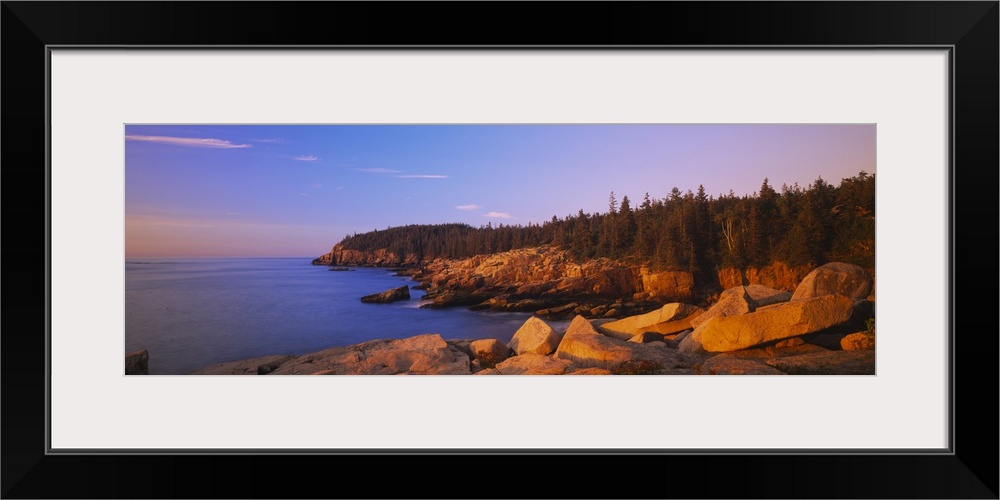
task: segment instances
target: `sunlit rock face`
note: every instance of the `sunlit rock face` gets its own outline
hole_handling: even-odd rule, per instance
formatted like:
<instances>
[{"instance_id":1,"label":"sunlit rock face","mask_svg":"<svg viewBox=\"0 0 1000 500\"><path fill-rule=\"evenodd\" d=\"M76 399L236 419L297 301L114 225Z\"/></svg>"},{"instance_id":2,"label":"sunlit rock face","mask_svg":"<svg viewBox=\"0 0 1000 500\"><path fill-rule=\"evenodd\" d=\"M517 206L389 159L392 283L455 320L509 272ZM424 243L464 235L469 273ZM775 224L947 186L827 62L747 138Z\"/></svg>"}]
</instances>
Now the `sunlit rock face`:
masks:
<instances>
[{"instance_id":1,"label":"sunlit rock face","mask_svg":"<svg viewBox=\"0 0 1000 500\"><path fill-rule=\"evenodd\" d=\"M851 317L853 306L852 300L841 295L827 295L820 297L793 301L760 309L746 314L713 317L698 326L685 341L691 340L709 352L722 352L744 349L760 344L820 331L833 326L846 323Z\"/></svg>"},{"instance_id":2,"label":"sunlit rock face","mask_svg":"<svg viewBox=\"0 0 1000 500\"><path fill-rule=\"evenodd\" d=\"M654 332L662 335L675 334L691 327L691 320L699 313L703 312L699 307L682 303L670 303L657 310L645 314L627 317L620 320L600 325L599 330L606 335L625 340L644 332Z\"/></svg>"},{"instance_id":3,"label":"sunlit rock face","mask_svg":"<svg viewBox=\"0 0 1000 500\"><path fill-rule=\"evenodd\" d=\"M702 314L691 320L691 326L696 328L712 317L738 315L752 312L761 307L790 300L792 293L785 291L771 288L761 285L750 285L746 286L738 286L725 290L720 296L718 301Z\"/></svg>"},{"instance_id":4,"label":"sunlit rock face","mask_svg":"<svg viewBox=\"0 0 1000 500\"><path fill-rule=\"evenodd\" d=\"M819 267L808 274L796 288L791 300L798 300L827 295L838 294L854 299L866 299L873 289L873 280L866 270L856 265L839 262L832 262Z\"/></svg>"},{"instance_id":5,"label":"sunlit rock face","mask_svg":"<svg viewBox=\"0 0 1000 500\"><path fill-rule=\"evenodd\" d=\"M541 319L533 316L528 319L515 333L508 345L517 355L528 353L532 353L542 355L548 355L554 353L559 344L562 339L562 334L557 332Z\"/></svg>"},{"instance_id":6,"label":"sunlit rock face","mask_svg":"<svg viewBox=\"0 0 1000 500\"><path fill-rule=\"evenodd\" d=\"M351 346L333 348L301 356L283 364L271 373L278 375L283 374L309 374L321 372L325 374L378 375L413 374L471 374L469 356L456 347L448 345L439 334L427 334L403 339L375 340Z\"/></svg>"},{"instance_id":7,"label":"sunlit rock face","mask_svg":"<svg viewBox=\"0 0 1000 500\"><path fill-rule=\"evenodd\" d=\"M479 375L561 375L572 369L573 364L569 360L559 359L554 357L531 353L527 353L520 355L514 356L498 364L493 369L484 369L475 374Z\"/></svg>"},{"instance_id":8,"label":"sunlit rock face","mask_svg":"<svg viewBox=\"0 0 1000 500\"><path fill-rule=\"evenodd\" d=\"M688 365L690 360L678 351L669 347L663 342L638 343L614 338L599 333L589 321L581 316L577 316L570 324L556 352L555 357L572 361L574 366L580 368L594 367L612 370L631 362L647 362L664 370L668 370Z\"/></svg>"}]
</instances>

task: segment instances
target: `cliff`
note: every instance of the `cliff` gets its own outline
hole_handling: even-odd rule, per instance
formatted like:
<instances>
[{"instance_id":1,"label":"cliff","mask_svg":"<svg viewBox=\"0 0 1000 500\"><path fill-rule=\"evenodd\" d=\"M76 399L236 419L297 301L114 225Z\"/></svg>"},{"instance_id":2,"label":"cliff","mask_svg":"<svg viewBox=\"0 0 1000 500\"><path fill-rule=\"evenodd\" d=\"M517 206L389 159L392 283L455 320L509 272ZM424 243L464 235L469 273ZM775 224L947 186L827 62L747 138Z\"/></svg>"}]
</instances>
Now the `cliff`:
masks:
<instances>
[{"instance_id":1,"label":"cliff","mask_svg":"<svg viewBox=\"0 0 1000 500\"><path fill-rule=\"evenodd\" d=\"M604 258L577 263L565 250L550 246L540 246L457 260L438 259L415 266L410 262L402 261L389 252L381 251L367 254L335 248L331 253L318 259L319 263L332 262L338 264L408 266L412 268L402 273L418 280L426 291L424 307L435 308L467 306L477 309L535 312L550 317L578 314L588 317L615 317L650 310L672 301L691 301L693 297L694 276L685 272L653 272L647 267L631 265Z\"/></svg>"},{"instance_id":2,"label":"cliff","mask_svg":"<svg viewBox=\"0 0 1000 500\"><path fill-rule=\"evenodd\" d=\"M346 249L338 243L327 253L313 260L312 265L343 266L358 266L387 267L410 266L418 264L415 258L402 259L392 252L385 248L369 251Z\"/></svg>"},{"instance_id":3,"label":"cliff","mask_svg":"<svg viewBox=\"0 0 1000 500\"><path fill-rule=\"evenodd\" d=\"M756 284L787 291L794 291L799 284L816 267L810 265L790 266L782 262L775 262L771 264L759 267L747 267L744 271L748 284L752 285ZM721 289L727 289L742 285L743 274L739 268L721 268L717 273ZM871 278L875 276L874 268L864 269Z\"/></svg>"},{"instance_id":4,"label":"cliff","mask_svg":"<svg viewBox=\"0 0 1000 500\"><path fill-rule=\"evenodd\" d=\"M707 296L714 290L723 290L742 285L744 271L749 284L791 291L813 270L812 266L791 266L778 262L758 268L720 268L715 275L717 283L696 283L694 275L681 271L654 272L649 267L603 258L578 262L563 248L547 245L461 259L437 259L427 262L417 262L415 258L402 259L386 248L370 251L345 249L339 243L328 253L314 260L314 265L406 267L401 273L413 277L426 292L422 307L439 308L463 306L478 309L531 312L550 318L582 315L588 318L616 318L650 311L666 303L675 302L701 303L714 300L715 296Z\"/></svg>"}]
</instances>

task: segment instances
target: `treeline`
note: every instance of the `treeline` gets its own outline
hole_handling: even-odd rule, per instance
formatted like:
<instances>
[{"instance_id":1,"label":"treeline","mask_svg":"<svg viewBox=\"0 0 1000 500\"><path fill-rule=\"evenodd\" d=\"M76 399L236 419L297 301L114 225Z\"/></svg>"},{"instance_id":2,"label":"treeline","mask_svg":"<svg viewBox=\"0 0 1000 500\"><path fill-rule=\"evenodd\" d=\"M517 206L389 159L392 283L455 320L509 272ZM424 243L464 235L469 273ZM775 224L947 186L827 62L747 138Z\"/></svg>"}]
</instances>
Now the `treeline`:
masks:
<instances>
[{"instance_id":1,"label":"treeline","mask_svg":"<svg viewBox=\"0 0 1000 500\"><path fill-rule=\"evenodd\" d=\"M605 257L649 265L655 269L711 273L718 267L758 267L774 262L782 262L792 265L814 265L831 261L843 261L874 268L875 212L875 177L863 171L835 186L819 178L807 187L783 185L778 193L765 178L758 192L748 196L724 195L717 197L708 196L701 185L696 192L674 189L664 198L652 198L647 192L637 207L627 195L619 200L611 193L607 212L590 214L583 211L561 218L555 216L542 224L486 226L475 228L465 224L413 225L347 236L340 244L346 249L367 250L386 248L402 257L415 256L419 261L440 258L466 258L474 255L549 244L565 247L578 259Z\"/></svg>"}]
</instances>

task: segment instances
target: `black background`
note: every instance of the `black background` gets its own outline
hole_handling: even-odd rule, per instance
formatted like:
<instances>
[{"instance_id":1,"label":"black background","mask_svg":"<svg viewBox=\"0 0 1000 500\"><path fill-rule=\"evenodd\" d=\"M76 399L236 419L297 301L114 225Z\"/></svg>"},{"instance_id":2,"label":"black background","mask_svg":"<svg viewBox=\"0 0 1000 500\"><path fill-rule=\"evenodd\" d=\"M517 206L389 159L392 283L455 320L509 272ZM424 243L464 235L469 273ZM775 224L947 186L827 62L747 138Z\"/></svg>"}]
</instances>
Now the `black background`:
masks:
<instances>
[{"instance_id":1,"label":"black background","mask_svg":"<svg viewBox=\"0 0 1000 500\"><path fill-rule=\"evenodd\" d=\"M998 65L998 2L752 2L532 3L120 2L2 2L2 82L3 259L8 269L3 287L2 348L2 493L4 498L309 498L313 497L456 498L641 498L997 498L998 492L998 254ZM953 284L954 454L914 455L836 454L758 455L545 454L489 453L489 457L451 454L337 455L124 454L45 455L45 303L48 265L45 143L46 45L102 45L533 45L735 45L954 46ZM670 432L683 427L684 409L673 415L632 415L624 408L621 423L594 422L595 432L613 431L615 425L643 425L651 432ZM467 406L469 430L491 402L470 398Z\"/></svg>"}]
</instances>

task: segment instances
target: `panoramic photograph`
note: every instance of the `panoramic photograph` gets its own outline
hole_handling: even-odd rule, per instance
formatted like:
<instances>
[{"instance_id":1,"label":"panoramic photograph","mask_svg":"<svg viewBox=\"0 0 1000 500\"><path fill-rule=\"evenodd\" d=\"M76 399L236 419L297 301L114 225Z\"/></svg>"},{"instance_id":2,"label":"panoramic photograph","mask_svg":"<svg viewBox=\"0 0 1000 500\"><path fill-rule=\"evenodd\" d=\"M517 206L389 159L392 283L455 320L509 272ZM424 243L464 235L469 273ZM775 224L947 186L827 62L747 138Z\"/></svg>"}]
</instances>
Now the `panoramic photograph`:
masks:
<instances>
[{"instance_id":1,"label":"panoramic photograph","mask_svg":"<svg viewBox=\"0 0 1000 500\"><path fill-rule=\"evenodd\" d=\"M870 124L643 124L269 125L131 124L124 126L124 374L135 375L875 375L876 125Z\"/></svg>"}]
</instances>

